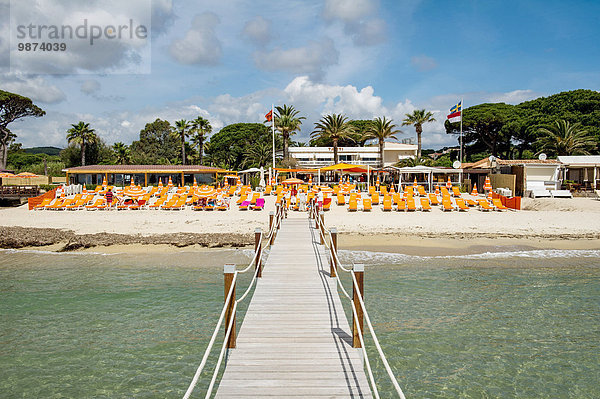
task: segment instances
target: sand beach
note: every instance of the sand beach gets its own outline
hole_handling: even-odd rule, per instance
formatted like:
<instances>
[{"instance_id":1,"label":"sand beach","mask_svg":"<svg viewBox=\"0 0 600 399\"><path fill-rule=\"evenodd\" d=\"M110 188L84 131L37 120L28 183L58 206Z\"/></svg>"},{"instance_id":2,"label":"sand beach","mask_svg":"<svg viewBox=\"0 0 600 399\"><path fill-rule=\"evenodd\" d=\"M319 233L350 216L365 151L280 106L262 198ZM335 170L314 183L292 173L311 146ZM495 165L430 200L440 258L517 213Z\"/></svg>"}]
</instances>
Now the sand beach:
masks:
<instances>
[{"instance_id":1,"label":"sand beach","mask_svg":"<svg viewBox=\"0 0 600 399\"><path fill-rule=\"evenodd\" d=\"M325 216L327 226L338 228L340 248L356 250L365 249L412 254L473 253L491 248L556 249L600 249L600 201L587 198L561 199L530 199L524 198L521 211L487 212L471 209L467 212L443 212L436 207L430 212L383 212L379 206L374 206L371 212L349 212L346 207L333 204ZM133 211L29 211L27 206L0 209L0 248L44 248L55 251L65 251L107 247L119 245L122 250L144 250L150 245L180 247L240 247L252 245L254 229L260 226L265 232L268 228L268 214L275 209L275 198L267 196L265 209L261 211L241 211L234 207L224 212L193 211L189 209L178 211L145 210ZM306 217L305 213L289 211L289 217Z\"/></svg>"}]
</instances>

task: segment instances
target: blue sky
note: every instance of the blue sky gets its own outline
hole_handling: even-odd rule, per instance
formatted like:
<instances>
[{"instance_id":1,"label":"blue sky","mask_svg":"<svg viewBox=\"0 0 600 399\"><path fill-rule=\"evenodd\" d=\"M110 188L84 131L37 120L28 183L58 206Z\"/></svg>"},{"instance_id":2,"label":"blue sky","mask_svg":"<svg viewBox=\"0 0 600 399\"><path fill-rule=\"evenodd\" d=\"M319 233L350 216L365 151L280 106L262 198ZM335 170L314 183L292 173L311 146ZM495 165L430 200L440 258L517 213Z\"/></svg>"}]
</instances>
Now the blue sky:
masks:
<instances>
[{"instance_id":1,"label":"blue sky","mask_svg":"<svg viewBox=\"0 0 600 399\"><path fill-rule=\"evenodd\" d=\"M328 112L344 113L351 118L386 116L400 123L405 113L421 107L435 112L437 122L425 126L423 138L424 148L436 148L457 143L455 137L444 134L443 122L450 107L463 97L465 106L486 102L517 102L579 88L598 90L600 85L599 1L497 1L339 0L239 1L130 0L130 11L136 18L139 6L153 2L150 74L114 74L115 65L125 66L130 60L110 46L93 49L94 53L62 58L60 75L26 73L31 61L8 68L10 26L7 0L0 0L0 83L0 88L29 96L48 113L45 117L17 122L10 126L24 146L66 145L65 134L71 123L85 119L107 143L135 141L144 124L158 118L174 120L208 117L215 130L234 122L262 122L272 103L294 105L307 118L295 140L307 141L314 122ZM118 0L90 1L85 10L78 10L80 2L73 0L48 0L43 3L64 20L77 11L96 19L121 6ZM406 126L399 138L414 137L414 130ZM33 4L40 0L21 0Z\"/></svg>"}]
</instances>

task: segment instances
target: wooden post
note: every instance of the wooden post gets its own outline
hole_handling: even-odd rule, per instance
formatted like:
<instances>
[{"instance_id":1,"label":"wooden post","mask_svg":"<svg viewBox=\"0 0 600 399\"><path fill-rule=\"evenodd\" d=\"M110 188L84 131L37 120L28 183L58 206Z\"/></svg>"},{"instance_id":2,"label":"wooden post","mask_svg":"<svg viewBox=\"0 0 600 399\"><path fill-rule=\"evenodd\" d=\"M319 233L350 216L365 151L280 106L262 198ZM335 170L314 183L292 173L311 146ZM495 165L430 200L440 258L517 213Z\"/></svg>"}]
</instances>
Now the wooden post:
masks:
<instances>
[{"instance_id":1,"label":"wooden post","mask_svg":"<svg viewBox=\"0 0 600 399\"><path fill-rule=\"evenodd\" d=\"M233 317L233 323L227 345L227 348L231 349L236 347L236 336L235 315L232 311L235 303L235 286L234 284L232 295L228 306L225 315L225 323L224 325L226 334L229 324ZM233 281L235 270L235 264L224 264L224 283L225 301L229 292L231 285Z\"/></svg>"},{"instance_id":2,"label":"wooden post","mask_svg":"<svg viewBox=\"0 0 600 399\"><path fill-rule=\"evenodd\" d=\"M336 271L337 269L337 263L334 254L338 253L337 252L337 230L336 228L332 228L330 229L331 239L332 237L331 244L331 249L332 255L330 261L330 277L336 277L337 275Z\"/></svg>"},{"instance_id":3,"label":"wooden post","mask_svg":"<svg viewBox=\"0 0 600 399\"><path fill-rule=\"evenodd\" d=\"M256 228L255 231L255 251L257 260L255 263L255 271L257 268L259 269L257 273L257 278L261 278L262 276L262 262L261 258L262 246L262 242L261 238L262 236L262 232L260 228Z\"/></svg>"},{"instance_id":4,"label":"wooden post","mask_svg":"<svg viewBox=\"0 0 600 399\"><path fill-rule=\"evenodd\" d=\"M353 303L356 309L357 317L356 319L353 312L353 348L360 348L361 344L358 330L357 323L360 328L360 331L364 334L363 311L359 300L359 296L364 299L364 264L355 264L353 269L358 285L358 289L353 283Z\"/></svg>"},{"instance_id":5,"label":"wooden post","mask_svg":"<svg viewBox=\"0 0 600 399\"><path fill-rule=\"evenodd\" d=\"M145 187L149 186L148 185L148 173L146 172L144 173L145 179Z\"/></svg>"},{"instance_id":6,"label":"wooden post","mask_svg":"<svg viewBox=\"0 0 600 399\"><path fill-rule=\"evenodd\" d=\"M273 228L274 218L274 213L272 210L269 214L269 230L270 232ZM272 233L269 244L272 245L273 245L275 237L275 232Z\"/></svg>"},{"instance_id":7,"label":"wooden post","mask_svg":"<svg viewBox=\"0 0 600 399\"><path fill-rule=\"evenodd\" d=\"M325 235L324 224L324 212L322 211L319 212L320 226L320 233L321 231L320 237L320 241L321 245L324 245L325 243L325 238L324 240Z\"/></svg>"}]
</instances>

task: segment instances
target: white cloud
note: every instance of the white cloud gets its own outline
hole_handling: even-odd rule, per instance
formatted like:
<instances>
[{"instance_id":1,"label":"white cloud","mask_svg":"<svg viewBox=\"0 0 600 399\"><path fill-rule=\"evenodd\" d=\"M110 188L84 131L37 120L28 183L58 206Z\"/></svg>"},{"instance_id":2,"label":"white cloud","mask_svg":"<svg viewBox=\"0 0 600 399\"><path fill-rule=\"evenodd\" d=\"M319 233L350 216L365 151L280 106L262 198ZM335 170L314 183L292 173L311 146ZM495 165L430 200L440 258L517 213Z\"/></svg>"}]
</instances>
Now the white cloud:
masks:
<instances>
[{"instance_id":1,"label":"white cloud","mask_svg":"<svg viewBox=\"0 0 600 399\"><path fill-rule=\"evenodd\" d=\"M504 93L495 93L485 96L486 101L495 103L499 102L511 104L516 104L539 97L539 93L537 93L532 90L526 89L528 90L515 90L510 92Z\"/></svg>"},{"instance_id":2,"label":"white cloud","mask_svg":"<svg viewBox=\"0 0 600 399\"><path fill-rule=\"evenodd\" d=\"M251 20L246 23L243 30L243 34L251 41L256 44L262 46L266 45L271 39L271 25L270 21L266 20L261 16L257 16Z\"/></svg>"},{"instance_id":3,"label":"white cloud","mask_svg":"<svg viewBox=\"0 0 600 399\"><path fill-rule=\"evenodd\" d=\"M216 35L215 28L220 22L219 16L211 12L206 12L201 14L196 15L192 21L191 27L182 39L177 39L172 42L169 50L174 59L183 64L215 65L219 63L222 53L221 44Z\"/></svg>"},{"instance_id":4,"label":"white cloud","mask_svg":"<svg viewBox=\"0 0 600 399\"><path fill-rule=\"evenodd\" d=\"M362 21L356 24L348 24L347 29L352 35L354 43L361 46L371 46L379 44L386 40L386 22L382 19L374 18L364 21Z\"/></svg>"},{"instance_id":5,"label":"white cloud","mask_svg":"<svg viewBox=\"0 0 600 399\"><path fill-rule=\"evenodd\" d=\"M95 80L91 79L88 79L83 82L81 86L81 91L86 94L91 95L96 93L100 90L101 86L99 82Z\"/></svg>"},{"instance_id":6,"label":"white cloud","mask_svg":"<svg viewBox=\"0 0 600 399\"><path fill-rule=\"evenodd\" d=\"M20 74L7 74L3 76L0 76L0 86L4 90L31 98L35 102L40 102L50 104L62 102L66 99L66 95L61 89L54 85L50 84L43 78L39 76L33 77Z\"/></svg>"},{"instance_id":7,"label":"white cloud","mask_svg":"<svg viewBox=\"0 0 600 399\"><path fill-rule=\"evenodd\" d=\"M429 71L433 69L437 68L438 64L434 58L424 55L420 55L411 57L411 64L420 71L423 72Z\"/></svg>"},{"instance_id":8,"label":"white cloud","mask_svg":"<svg viewBox=\"0 0 600 399\"><path fill-rule=\"evenodd\" d=\"M376 8L375 2L371 0L326 0L323 14L326 19L339 19L345 22L354 22L359 20L365 16L373 13Z\"/></svg>"},{"instance_id":9,"label":"white cloud","mask_svg":"<svg viewBox=\"0 0 600 399\"><path fill-rule=\"evenodd\" d=\"M320 41L310 41L306 46L289 49L285 49L277 48L269 52L259 51L254 53L254 59L255 63L260 69L272 71L281 70L297 74L306 74L317 80L322 78L326 67L337 63L339 54L332 40L327 38Z\"/></svg>"}]
</instances>

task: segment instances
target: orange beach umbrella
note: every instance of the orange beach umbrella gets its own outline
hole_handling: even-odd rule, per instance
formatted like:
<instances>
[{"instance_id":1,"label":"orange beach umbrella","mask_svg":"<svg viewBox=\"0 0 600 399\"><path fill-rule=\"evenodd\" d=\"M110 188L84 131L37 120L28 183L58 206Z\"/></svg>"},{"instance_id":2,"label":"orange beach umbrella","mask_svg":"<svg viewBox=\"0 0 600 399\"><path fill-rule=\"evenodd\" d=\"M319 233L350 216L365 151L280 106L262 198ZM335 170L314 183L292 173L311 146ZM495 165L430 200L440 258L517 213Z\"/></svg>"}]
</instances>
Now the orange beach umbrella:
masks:
<instances>
[{"instance_id":1,"label":"orange beach umbrella","mask_svg":"<svg viewBox=\"0 0 600 399\"><path fill-rule=\"evenodd\" d=\"M477 186L478 185L474 184L471 194L473 196L478 196Z\"/></svg>"},{"instance_id":2,"label":"orange beach umbrella","mask_svg":"<svg viewBox=\"0 0 600 399\"><path fill-rule=\"evenodd\" d=\"M485 179L484 190L489 191L491 191L493 189L492 186L489 176Z\"/></svg>"},{"instance_id":3,"label":"orange beach umbrella","mask_svg":"<svg viewBox=\"0 0 600 399\"><path fill-rule=\"evenodd\" d=\"M415 188L415 190L418 186L417 180L415 177L413 184L413 188Z\"/></svg>"},{"instance_id":4,"label":"orange beach umbrella","mask_svg":"<svg viewBox=\"0 0 600 399\"><path fill-rule=\"evenodd\" d=\"M452 186L451 178L449 176L448 178L448 182L447 180L446 186L449 190Z\"/></svg>"},{"instance_id":5,"label":"orange beach umbrella","mask_svg":"<svg viewBox=\"0 0 600 399\"><path fill-rule=\"evenodd\" d=\"M289 178L281 182L281 184L286 184L290 185L297 184L304 184L305 182L299 179L295 178Z\"/></svg>"}]
</instances>

